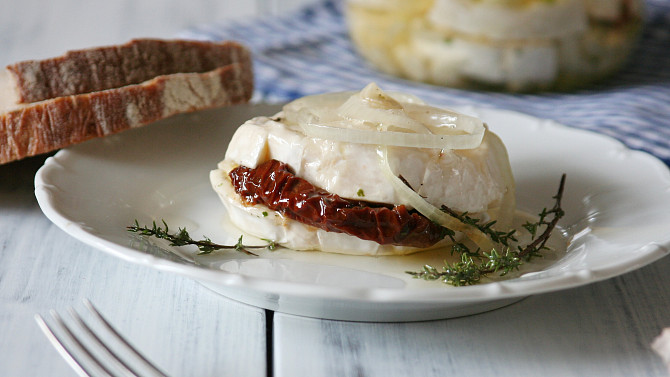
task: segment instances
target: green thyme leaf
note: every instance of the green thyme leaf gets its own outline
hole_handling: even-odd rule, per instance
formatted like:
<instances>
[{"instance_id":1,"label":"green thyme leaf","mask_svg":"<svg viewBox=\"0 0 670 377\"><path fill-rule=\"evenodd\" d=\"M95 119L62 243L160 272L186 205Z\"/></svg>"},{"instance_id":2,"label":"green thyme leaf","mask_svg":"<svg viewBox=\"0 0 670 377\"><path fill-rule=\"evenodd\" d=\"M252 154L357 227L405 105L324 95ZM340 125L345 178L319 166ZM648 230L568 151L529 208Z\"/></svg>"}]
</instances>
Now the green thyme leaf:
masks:
<instances>
[{"instance_id":1,"label":"green thyme leaf","mask_svg":"<svg viewBox=\"0 0 670 377\"><path fill-rule=\"evenodd\" d=\"M551 209L543 208L538 215L538 221L534 223L527 222L522 226L531 234L531 241L528 245L522 246L517 245L516 250L512 250L511 243L518 242L514 230L507 232L498 231L494 229L495 221L484 223L465 212L459 214L446 206L441 206L442 210L465 224L476 228L485 234L494 242L502 247L500 252L495 249L484 251L478 248L474 252L464 243L456 241L453 234L449 235L453 242L451 250L451 255L460 255L461 261L451 264L445 261L442 270L426 264L420 271L405 271L415 278L427 280L439 280L449 285L460 286L477 284L484 276L494 273L504 276L519 269L522 264L529 261L533 258L542 256L541 251L548 249L546 243L559 220L565 215L561 205L566 176L563 173L557 194L553 197L555 204ZM544 226L543 230L538 236L538 232ZM547 220L550 216L552 220Z\"/></svg>"},{"instance_id":2,"label":"green thyme leaf","mask_svg":"<svg viewBox=\"0 0 670 377\"><path fill-rule=\"evenodd\" d=\"M152 227L140 226L136 219L133 225L127 227L126 229L131 232L137 233L143 236L148 236L166 240L170 242L170 246L178 246L195 245L199 251L198 255L209 254L214 251L219 250L235 250L249 255L258 256L248 249L262 249L267 248L274 251L276 244L272 241L268 241L268 245L264 246L247 246L242 243L243 236L239 237L238 242L234 245L223 245L212 242L210 238L204 236L202 240L193 240L185 228L179 228L176 233L169 233L169 228L166 222L162 219L163 227L158 226L154 220Z\"/></svg>"}]
</instances>

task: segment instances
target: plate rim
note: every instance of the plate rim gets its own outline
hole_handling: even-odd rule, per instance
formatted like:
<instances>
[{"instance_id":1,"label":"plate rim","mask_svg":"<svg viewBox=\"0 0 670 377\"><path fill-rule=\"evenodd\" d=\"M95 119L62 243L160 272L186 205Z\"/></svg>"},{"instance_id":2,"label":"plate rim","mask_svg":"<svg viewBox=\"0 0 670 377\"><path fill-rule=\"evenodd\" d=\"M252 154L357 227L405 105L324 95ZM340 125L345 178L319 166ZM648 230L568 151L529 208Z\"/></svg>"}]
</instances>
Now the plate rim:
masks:
<instances>
[{"instance_id":1,"label":"plate rim","mask_svg":"<svg viewBox=\"0 0 670 377\"><path fill-rule=\"evenodd\" d=\"M568 271L539 279L511 279L461 287L446 287L440 284L435 287L414 290L390 288L348 288L327 286L305 287L305 283L278 281L273 279L247 276L242 274L213 269L202 266L186 265L155 256L96 236L59 211L55 203L51 185L46 177L53 169L63 168L60 161L66 159L78 145L61 150L47 158L35 175L35 195L40 208L47 218L66 233L92 247L124 260L159 270L231 288L251 289L261 292L304 298L335 299L347 301L373 303L409 303L416 302L437 304L479 302L486 300L508 299L564 290L605 280L641 268L670 254L670 240L650 242L631 252L631 258L600 268L589 268ZM625 150L637 159L642 159L664 173L666 180L670 182L670 168L658 158L646 152L629 148L620 141L608 135L588 130L568 126L552 120L544 119L517 111L481 106L468 106L469 111L520 116L532 121L540 121L543 127L555 127L563 131L587 134ZM272 282L272 289L268 289L268 282ZM268 104L250 104L251 107Z\"/></svg>"}]
</instances>

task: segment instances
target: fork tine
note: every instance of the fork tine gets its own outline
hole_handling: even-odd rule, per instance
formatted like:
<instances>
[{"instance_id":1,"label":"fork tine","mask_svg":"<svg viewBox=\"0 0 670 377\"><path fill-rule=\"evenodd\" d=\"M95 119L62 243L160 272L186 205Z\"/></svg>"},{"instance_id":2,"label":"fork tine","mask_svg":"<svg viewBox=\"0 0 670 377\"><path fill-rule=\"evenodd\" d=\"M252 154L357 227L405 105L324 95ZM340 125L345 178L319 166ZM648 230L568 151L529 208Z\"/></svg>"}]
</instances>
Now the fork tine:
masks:
<instances>
[{"instance_id":1,"label":"fork tine","mask_svg":"<svg viewBox=\"0 0 670 377\"><path fill-rule=\"evenodd\" d=\"M35 319L39 327L43 332L49 341L75 372L81 377L85 377L94 375L89 369L85 367L81 360L75 356L76 353L63 341L62 336L58 335L42 316L36 314ZM72 334L70 330L66 327L56 312L51 311L51 314L68 336L71 342L75 343L80 351L79 355L86 355L90 363L96 365L100 372L110 375L101 364L100 366L97 361L81 344Z\"/></svg>"},{"instance_id":2,"label":"fork tine","mask_svg":"<svg viewBox=\"0 0 670 377\"><path fill-rule=\"evenodd\" d=\"M73 308L68 308L69 313L86 335L102 349L106 351L109 361L113 363L116 368L120 369L122 374L128 376L140 376L140 374L125 362L121 357L102 341L102 340L76 312ZM136 352L133 348L129 346L130 349Z\"/></svg>"},{"instance_id":3,"label":"fork tine","mask_svg":"<svg viewBox=\"0 0 670 377\"><path fill-rule=\"evenodd\" d=\"M41 315L36 315L35 319L39 327L59 353L76 372L80 376L113 376L117 375L130 376L146 375L168 377L164 373L139 352L119 333L111 325L92 304L88 299L83 301L85 307L91 312L97 329L110 335L118 348L126 348L123 352L124 358L120 357L93 329L72 307L68 308L72 323L68 325L55 310L50 310L51 321L46 321ZM131 356L133 361L133 366L138 366L138 362L143 363L142 374L129 365ZM98 349L92 353L89 348Z\"/></svg>"},{"instance_id":4,"label":"fork tine","mask_svg":"<svg viewBox=\"0 0 670 377\"><path fill-rule=\"evenodd\" d=\"M142 354L137 350L122 336L118 332L102 315L93 305L89 300L85 299L83 301L85 306L90 310L99 321L117 340L125 345L129 350L133 352L133 355L143 362L144 365L148 368L154 373L159 376L167 377L167 375L156 366L152 363ZM103 347L107 348L101 341L100 342L103 346Z\"/></svg>"}]
</instances>

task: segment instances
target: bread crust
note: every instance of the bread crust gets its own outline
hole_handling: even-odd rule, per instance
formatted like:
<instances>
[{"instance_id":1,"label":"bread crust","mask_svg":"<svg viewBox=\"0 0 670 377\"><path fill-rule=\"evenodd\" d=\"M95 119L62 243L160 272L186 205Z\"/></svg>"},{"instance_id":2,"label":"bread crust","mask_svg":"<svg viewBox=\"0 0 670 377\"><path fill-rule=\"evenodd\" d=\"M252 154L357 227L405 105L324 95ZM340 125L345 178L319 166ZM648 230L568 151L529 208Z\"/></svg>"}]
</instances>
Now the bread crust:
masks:
<instances>
[{"instance_id":1,"label":"bread crust","mask_svg":"<svg viewBox=\"0 0 670 377\"><path fill-rule=\"evenodd\" d=\"M233 41L213 42L178 40L136 39L125 44L71 51L61 56L49 59L24 61L7 66L8 73L12 75L18 93L17 104L30 103L63 96L82 94L136 84L149 80L158 76L179 73L202 73L235 63L250 64L250 54L245 47Z\"/></svg>"},{"instance_id":2,"label":"bread crust","mask_svg":"<svg viewBox=\"0 0 670 377\"><path fill-rule=\"evenodd\" d=\"M101 137L144 125L176 114L209 108L248 102L253 92L253 76L251 64L247 62L230 64L204 73L181 73L159 76L143 83L89 93L59 97L31 104L0 115L0 164L51 151L97 137Z\"/></svg>"}]
</instances>

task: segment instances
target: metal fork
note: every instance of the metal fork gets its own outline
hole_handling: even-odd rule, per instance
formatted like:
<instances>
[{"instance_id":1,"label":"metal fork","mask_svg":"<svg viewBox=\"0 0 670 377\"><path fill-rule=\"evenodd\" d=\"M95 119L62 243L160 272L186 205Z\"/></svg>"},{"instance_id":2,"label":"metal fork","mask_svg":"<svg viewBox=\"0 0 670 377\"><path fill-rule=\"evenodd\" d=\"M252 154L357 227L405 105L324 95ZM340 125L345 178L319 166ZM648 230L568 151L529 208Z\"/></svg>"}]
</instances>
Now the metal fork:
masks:
<instances>
[{"instance_id":1,"label":"metal fork","mask_svg":"<svg viewBox=\"0 0 670 377\"><path fill-rule=\"evenodd\" d=\"M77 373L80 376L167 376L132 346L120 335L88 300L84 298L83 303L90 313L93 319L87 323L72 307L68 308L70 320L66 321L54 310L49 311L52 319L48 321L38 314L34 317L39 327L59 353ZM112 350L112 344L119 348L121 352ZM103 342L102 337L108 339ZM98 329L96 334L94 328Z\"/></svg>"}]
</instances>

